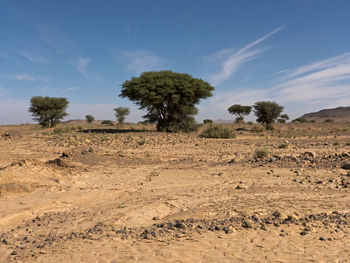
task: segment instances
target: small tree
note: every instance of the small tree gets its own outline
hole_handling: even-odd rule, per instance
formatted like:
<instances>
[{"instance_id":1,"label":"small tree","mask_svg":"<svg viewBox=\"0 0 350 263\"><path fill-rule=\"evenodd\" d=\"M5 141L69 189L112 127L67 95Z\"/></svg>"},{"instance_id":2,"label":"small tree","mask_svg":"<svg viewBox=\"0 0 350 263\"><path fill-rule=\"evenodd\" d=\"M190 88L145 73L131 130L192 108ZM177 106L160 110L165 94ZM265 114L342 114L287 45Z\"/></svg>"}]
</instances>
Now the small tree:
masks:
<instances>
[{"instance_id":1,"label":"small tree","mask_svg":"<svg viewBox=\"0 0 350 263\"><path fill-rule=\"evenodd\" d=\"M276 120L280 123L287 123L285 122L289 120L289 116L286 114L282 114L279 116L280 118Z\"/></svg>"},{"instance_id":2,"label":"small tree","mask_svg":"<svg viewBox=\"0 0 350 263\"><path fill-rule=\"evenodd\" d=\"M198 112L195 106L202 99L212 96L213 87L208 83L200 79L194 78L188 74L178 73L170 71L161 71L159 72L145 72L139 77L134 77L130 80L126 81L122 84L122 88L120 96L124 98L126 97L137 104L141 110L147 110L147 114L143 117L151 123L156 123L158 131L176 132L177 131L189 131L197 129L198 125L197 126L193 117Z\"/></svg>"},{"instance_id":3,"label":"small tree","mask_svg":"<svg viewBox=\"0 0 350 263\"><path fill-rule=\"evenodd\" d=\"M283 107L279 105L275 102L266 101L262 101L260 102L256 102L254 106L254 113L257 117L257 122L260 123L265 124L266 129L270 129L272 128L271 124L278 118L283 110Z\"/></svg>"},{"instance_id":4,"label":"small tree","mask_svg":"<svg viewBox=\"0 0 350 263\"><path fill-rule=\"evenodd\" d=\"M125 107L119 107L114 109L115 113L115 115L119 124L124 124L124 122L126 118L126 116L130 114L130 109Z\"/></svg>"},{"instance_id":5,"label":"small tree","mask_svg":"<svg viewBox=\"0 0 350 263\"><path fill-rule=\"evenodd\" d=\"M38 123L43 127L53 127L61 121L64 117L68 115L66 112L66 108L68 107L69 102L66 98L60 97L48 97L36 96L31 98L31 105L28 112L32 112L33 120L40 122Z\"/></svg>"},{"instance_id":6,"label":"small tree","mask_svg":"<svg viewBox=\"0 0 350 263\"><path fill-rule=\"evenodd\" d=\"M245 106L238 104L237 104L230 106L228 109L229 113L236 116L236 122L243 121L245 116L249 115L251 112L252 107L250 106Z\"/></svg>"},{"instance_id":7,"label":"small tree","mask_svg":"<svg viewBox=\"0 0 350 263\"><path fill-rule=\"evenodd\" d=\"M93 123L91 122L95 120L95 118L91 115L90 114L85 116L86 120L88 123Z\"/></svg>"}]
</instances>

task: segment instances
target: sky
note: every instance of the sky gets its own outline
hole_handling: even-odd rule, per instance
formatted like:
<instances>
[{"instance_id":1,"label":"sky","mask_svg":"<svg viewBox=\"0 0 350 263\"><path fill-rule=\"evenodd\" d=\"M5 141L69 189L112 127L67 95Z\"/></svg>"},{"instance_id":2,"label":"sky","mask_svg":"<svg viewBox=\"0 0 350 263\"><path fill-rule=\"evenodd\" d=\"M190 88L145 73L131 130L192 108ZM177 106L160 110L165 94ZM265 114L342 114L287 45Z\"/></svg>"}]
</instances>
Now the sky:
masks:
<instances>
[{"instance_id":1,"label":"sky","mask_svg":"<svg viewBox=\"0 0 350 263\"><path fill-rule=\"evenodd\" d=\"M226 109L233 104L253 105L257 101L274 101L283 106L285 112L293 119L305 113L341 106L350 106L350 1L346 0L255 0L195 0L191 1L149 0L106 0L102 1L82 0L38 1L1 0L0 5L0 124L16 124L33 122L28 109L32 96L66 97L70 102L66 119L84 119L86 114L92 114L97 119L115 119L113 109L117 107L130 107L131 113L126 121L139 122L145 113L127 99L119 97L122 83L147 71L169 70L190 74L194 77L203 79L215 87L212 97L203 101L198 105L199 113L196 118L200 123L203 119L224 120L234 119ZM247 120L256 120L252 113Z\"/></svg>"}]
</instances>

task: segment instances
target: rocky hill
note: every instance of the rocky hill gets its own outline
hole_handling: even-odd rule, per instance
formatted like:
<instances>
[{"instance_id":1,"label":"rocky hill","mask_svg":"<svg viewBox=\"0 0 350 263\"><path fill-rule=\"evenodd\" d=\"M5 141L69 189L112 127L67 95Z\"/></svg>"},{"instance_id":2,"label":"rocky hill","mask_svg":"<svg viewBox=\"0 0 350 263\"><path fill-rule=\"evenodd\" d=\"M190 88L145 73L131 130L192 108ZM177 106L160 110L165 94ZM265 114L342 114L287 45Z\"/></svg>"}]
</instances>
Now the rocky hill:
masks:
<instances>
[{"instance_id":1,"label":"rocky hill","mask_svg":"<svg viewBox=\"0 0 350 263\"><path fill-rule=\"evenodd\" d=\"M321 122L327 119L330 119L339 122L350 121L350 107L337 107L339 108L328 109L324 109L317 112L310 113L304 114L304 115L300 117L309 120L314 120L317 122Z\"/></svg>"}]
</instances>

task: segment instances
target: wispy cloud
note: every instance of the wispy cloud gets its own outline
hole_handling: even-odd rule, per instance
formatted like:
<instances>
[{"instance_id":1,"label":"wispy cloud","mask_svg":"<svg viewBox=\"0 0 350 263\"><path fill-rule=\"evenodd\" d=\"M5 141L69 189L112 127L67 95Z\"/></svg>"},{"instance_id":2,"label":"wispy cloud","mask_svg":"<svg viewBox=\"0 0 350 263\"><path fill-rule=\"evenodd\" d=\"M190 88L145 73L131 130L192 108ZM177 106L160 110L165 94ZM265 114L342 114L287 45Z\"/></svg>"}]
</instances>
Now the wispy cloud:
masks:
<instances>
[{"instance_id":1,"label":"wispy cloud","mask_svg":"<svg viewBox=\"0 0 350 263\"><path fill-rule=\"evenodd\" d=\"M76 90L80 89L79 88L74 86L70 87L69 87L60 91L61 94L70 92Z\"/></svg>"},{"instance_id":2,"label":"wispy cloud","mask_svg":"<svg viewBox=\"0 0 350 263\"><path fill-rule=\"evenodd\" d=\"M283 26L276 29L253 42L246 45L238 51L234 52L230 49L225 49L218 52L216 54L218 58L227 57L223 61L221 65L221 69L218 73L213 74L209 77L209 81L214 85L218 85L231 77L237 70L241 65L245 63L254 59L258 54L262 53L266 49L252 49L257 45L273 35L283 29Z\"/></svg>"},{"instance_id":3,"label":"wispy cloud","mask_svg":"<svg viewBox=\"0 0 350 263\"><path fill-rule=\"evenodd\" d=\"M153 70L157 70L161 68L162 67L162 63L161 59L152 52L150 51L141 50L137 50L135 51L130 51L124 52L124 56L126 57L128 61L127 70L135 73L139 74L143 72Z\"/></svg>"},{"instance_id":4,"label":"wispy cloud","mask_svg":"<svg viewBox=\"0 0 350 263\"><path fill-rule=\"evenodd\" d=\"M49 63L47 59L41 55L35 53L30 51L23 51L25 50L21 51L20 50L19 54L30 61L36 63Z\"/></svg>"},{"instance_id":5,"label":"wispy cloud","mask_svg":"<svg viewBox=\"0 0 350 263\"><path fill-rule=\"evenodd\" d=\"M350 105L350 53L344 53L344 54L303 66L297 68L290 71L286 74L274 88L278 95L278 100L282 102L300 102L326 105L335 101L343 101Z\"/></svg>"},{"instance_id":6,"label":"wispy cloud","mask_svg":"<svg viewBox=\"0 0 350 263\"><path fill-rule=\"evenodd\" d=\"M19 80L24 80L31 81L31 82L35 81L35 78L27 73L17 73L15 77Z\"/></svg>"},{"instance_id":7,"label":"wispy cloud","mask_svg":"<svg viewBox=\"0 0 350 263\"><path fill-rule=\"evenodd\" d=\"M78 57L73 63L76 68L80 73L86 77L88 77L88 75L86 71L86 69L90 61L91 60L87 57Z\"/></svg>"}]
</instances>

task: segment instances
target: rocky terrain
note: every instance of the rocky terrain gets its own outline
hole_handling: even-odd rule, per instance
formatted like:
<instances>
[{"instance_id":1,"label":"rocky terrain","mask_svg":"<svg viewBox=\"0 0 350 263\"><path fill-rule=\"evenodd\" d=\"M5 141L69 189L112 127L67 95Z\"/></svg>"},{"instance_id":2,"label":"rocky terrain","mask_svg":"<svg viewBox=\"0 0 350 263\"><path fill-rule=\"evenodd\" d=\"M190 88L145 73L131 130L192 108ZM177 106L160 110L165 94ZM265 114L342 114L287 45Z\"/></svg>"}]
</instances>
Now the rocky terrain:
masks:
<instances>
[{"instance_id":1,"label":"rocky terrain","mask_svg":"<svg viewBox=\"0 0 350 263\"><path fill-rule=\"evenodd\" d=\"M124 127L91 125L82 127L66 126L44 130L34 125L0 126L0 262L350 262L350 124L336 123L293 123L277 125L275 130L267 132L254 132L252 126L226 125L238 130L236 139L212 139L199 137L197 133L185 134L170 134L154 132L152 128L137 125Z\"/></svg>"}]
</instances>

